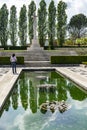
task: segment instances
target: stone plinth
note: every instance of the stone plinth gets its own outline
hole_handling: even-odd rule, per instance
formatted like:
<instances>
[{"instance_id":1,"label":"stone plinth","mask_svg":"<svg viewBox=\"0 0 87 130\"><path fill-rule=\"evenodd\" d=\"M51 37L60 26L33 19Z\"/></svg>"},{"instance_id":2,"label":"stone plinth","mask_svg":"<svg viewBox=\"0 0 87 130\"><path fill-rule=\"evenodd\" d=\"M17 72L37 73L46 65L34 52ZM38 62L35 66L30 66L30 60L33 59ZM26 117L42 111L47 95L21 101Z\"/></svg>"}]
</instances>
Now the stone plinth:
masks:
<instances>
[{"instance_id":1,"label":"stone plinth","mask_svg":"<svg viewBox=\"0 0 87 130\"><path fill-rule=\"evenodd\" d=\"M40 45L38 39L33 39L32 42L31 46L29 46L31 47L27 49L31 50L42 50L44 48L40 47Z\"/></svg>"}]
</instances>

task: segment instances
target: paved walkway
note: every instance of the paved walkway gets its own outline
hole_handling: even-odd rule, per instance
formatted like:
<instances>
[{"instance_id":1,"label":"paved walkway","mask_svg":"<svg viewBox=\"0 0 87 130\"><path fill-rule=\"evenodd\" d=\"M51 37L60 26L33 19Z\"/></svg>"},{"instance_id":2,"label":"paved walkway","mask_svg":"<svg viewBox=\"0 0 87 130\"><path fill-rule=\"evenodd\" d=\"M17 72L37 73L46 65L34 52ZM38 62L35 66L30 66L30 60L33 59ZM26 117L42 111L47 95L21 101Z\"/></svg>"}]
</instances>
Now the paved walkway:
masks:
<instances>
[{"instance_id":1,"label":"paved walkway","mask_svg":"<svg viewBox=\"0 0 87 130\"><path fill-rule=\"evenodd\" d=\"M12 70L9 68L0 68L0 109L1 109L7 97L12 89L13 86L17 79L19 75L22 70L22 68L18 68L17 71L18 73L13 75Z\"/></svg>"},{"instance_id":2,"label":"paved walkway","mask_svg":"<svg viewBox=\"0 0 87 130\"><path fill-rule=\"evenodd\" d=\"M57 67L56 70L63 75L74 82L75 83L81 88L87 91L87 68L81 67Z\"/></svg>"},{"instance_id":3,"label":"paved walkway","mask_svg":"<svg viewBox=\"0 0 87 130\"><path fill-rule=\"evenodd\" d=\"M14 84L18 78L19 74L21 73L22 69L24 70L28 69L26 70L34 70L32 69L37 70L35 69L41 70L45 70L50 69L48 70L54 69L63 75L70 79L77 84L82 88L86 90L87 92L87 68L81 67L26 67L24 68L17 68L17 72L19 73L13 75L11 68L0 68L0 109L2 108L3 104L4 104L7 97L12 89L12 88Z\"/></svg>"}]
</instances>

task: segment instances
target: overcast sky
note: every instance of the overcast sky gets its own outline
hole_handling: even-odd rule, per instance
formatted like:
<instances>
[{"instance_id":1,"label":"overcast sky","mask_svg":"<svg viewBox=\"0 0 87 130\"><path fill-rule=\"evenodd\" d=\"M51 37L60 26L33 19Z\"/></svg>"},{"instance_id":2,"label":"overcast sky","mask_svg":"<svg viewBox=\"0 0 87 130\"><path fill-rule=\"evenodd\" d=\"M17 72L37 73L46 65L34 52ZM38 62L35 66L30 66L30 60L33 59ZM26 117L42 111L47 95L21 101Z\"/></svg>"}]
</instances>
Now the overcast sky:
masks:
<instances>
[{"instance_id":1,"label":"overcast sky","mask_svg":"<svg viewBox=\"0 0 87 130\"><path fill-rule=\"evenodd\" d=\"M72 16L76 14L81 13L85 14L87 17L87 0L62 0L67 3L67 11L66 9L68 17L68 22L69 20ZM19 12L21 7L22 7L24 3L25 4L27 8L29 4L30 4L31 0L0 0L0 7L5 3L6 3L9 10L11 6L14 5L17 7L17 12ZM37 6L37 9L41 0L34 0ZM48 6L51 0L45 0L47 4ZM54 0L56 6L58 4L59 0Z\"/></svg>"}]
</instances>

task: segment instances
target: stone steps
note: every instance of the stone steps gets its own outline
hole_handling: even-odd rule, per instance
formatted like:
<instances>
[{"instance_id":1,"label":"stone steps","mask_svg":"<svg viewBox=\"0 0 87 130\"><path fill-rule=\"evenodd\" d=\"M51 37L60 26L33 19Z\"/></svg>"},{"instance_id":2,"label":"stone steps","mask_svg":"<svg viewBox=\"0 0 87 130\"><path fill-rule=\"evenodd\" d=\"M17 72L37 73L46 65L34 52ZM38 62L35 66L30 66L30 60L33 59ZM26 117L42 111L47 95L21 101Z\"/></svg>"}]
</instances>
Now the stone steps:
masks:
<instances>
[{"instance_id":1,"label":"stone steps","mask_svg":"<svg viewBox=\"0 0 87 130\"><path fill-rule=\"evenodd\" d=\"M35 52L37 51L31 52L29 50L28 55L25 56L25 60L28 61L49 61L49 57L47 56L45 52L41 51L43 52Z\"/></svg>"},{"instance_id":2,"label":"stone steps","mask_svg":"<svg viewBox=\"0 0 87 130\"><path fill-rule=\"evenodd\" d=\"M51 67L50 61L25 61L25 66L28 67Z\"/></svg>"}]
</instances>

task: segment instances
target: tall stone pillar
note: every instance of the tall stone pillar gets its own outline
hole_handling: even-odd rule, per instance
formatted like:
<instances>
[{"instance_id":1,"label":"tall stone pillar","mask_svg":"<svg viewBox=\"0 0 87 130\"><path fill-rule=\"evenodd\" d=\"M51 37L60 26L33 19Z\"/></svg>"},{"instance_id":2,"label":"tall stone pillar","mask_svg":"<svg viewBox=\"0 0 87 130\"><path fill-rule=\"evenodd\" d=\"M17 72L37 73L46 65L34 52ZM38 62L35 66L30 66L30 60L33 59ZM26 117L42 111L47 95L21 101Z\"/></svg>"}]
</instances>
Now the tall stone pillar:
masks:
<instances>
[{"instance_id":1,"label":"tall stone pillar","mask_svg":"<svg viewBox=\"0 0 87 130\"><path fill-rule=\"evenodd\" d=\"M33 24L33 32L34 38L33 36L32 42L31 49L37 50L41 48L40 47L37 35L37 17L35 12L33 15L33 21L34 19Z\"/></svg>"}]
</instances>

